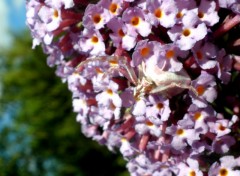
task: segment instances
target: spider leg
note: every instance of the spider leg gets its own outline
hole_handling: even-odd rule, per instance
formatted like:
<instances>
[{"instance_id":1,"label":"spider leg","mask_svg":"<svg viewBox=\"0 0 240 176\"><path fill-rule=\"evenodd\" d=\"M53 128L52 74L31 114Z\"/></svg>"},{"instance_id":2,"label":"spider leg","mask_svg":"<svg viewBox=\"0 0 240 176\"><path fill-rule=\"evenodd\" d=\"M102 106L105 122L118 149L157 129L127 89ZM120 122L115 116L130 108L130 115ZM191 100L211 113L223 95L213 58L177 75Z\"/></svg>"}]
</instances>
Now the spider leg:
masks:
<instances>
[{"instance_id":1,"label":"spider leg","mask_svg":"<svg viewBox=\"0 0 240 176\"><path fill-rule=\"evenodd\" d=\"M167 91L171 89L177 87L175 88L186 89L191 90L195 95L199 95L198 94L196 90L193 86L189 85L182 84L173 82L171 84L167 85L160 85L157 87L151 90L150 93L153 94L160 93L164 95L164 92L168 97L168 95Z\"/></svg>"},{"instance_id":2,"label":"spider leg","mask_svg":"<svg viewBox=\"0 0 240 176\"><path fill-rule=\"evenodd\" d=\"M100 57L88 58L84 61L82 61L75 69L78 73L84 65L90 62L98 61L105 62L107 61L109 65L109 70L104 73L105 77L109 74L113 74L114 71L117 71L121 73L131 82L136 85L137 85L137 80L138 80L136 75L133 69L129 64L124 57L120 56L104 56Z\"/></svg>"},{"instance_id":3,"label":"spider leg","mask_svg":"<svg viewBox=\"0 0 240 176\"><path fill-rule=\"evenodd\" d=\"M145 64L143 61L142 64L141 63L138 67L138 79L141 80L143 79L145 70Z\"/></svg>"},{"instance_id":4,"label":"spider leg","mask_svg":"<svg viewBox=\"0 0 240 176\"><path fill-rule=\"evenodd\" d=\"M118 61L119 61L120 72L131 82L135 85L139 84L138 83L138 79L136 75L134 70L127 61L126 58L122 57L119 57Z\"/></svg>"},{"instance_id":5,"label":"spider leg","mask_svg":"<svg viewBox=\"0 0 240 176\"><path fill-rule=\"evenodd\" d=\"M82 67L86 64L90 62L98 61L102 61L102 62L106 61L106 57L95 57L91 58L88 58L80 63L80 64L77 65L75 69L77 72L82 69Z\"/></svg>"},{"instance_id":6,"label":"spider leg","mask_svg":"<svg viewBox=\"0 0 240 176\"><path fill-rule=\"evenodd\" d=\"M191 85L187 85L175 83L175 86L181 88L191 90L197 97L198 95L198 93L195 88Z\"/></svg>"}]
</instances>

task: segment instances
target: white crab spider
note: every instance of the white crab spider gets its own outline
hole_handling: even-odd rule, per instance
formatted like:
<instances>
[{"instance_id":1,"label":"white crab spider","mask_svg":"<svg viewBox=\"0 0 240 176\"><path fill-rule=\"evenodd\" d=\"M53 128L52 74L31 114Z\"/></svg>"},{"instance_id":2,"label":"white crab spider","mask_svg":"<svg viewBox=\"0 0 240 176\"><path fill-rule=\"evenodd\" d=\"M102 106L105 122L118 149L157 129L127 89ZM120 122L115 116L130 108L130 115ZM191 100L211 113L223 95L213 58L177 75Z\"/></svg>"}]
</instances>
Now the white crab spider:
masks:
<instances>
[{"instance_id":1,"label":"white crab spider","mask_svg":"<svg viewBox=\"0 0 240 176\"><path fill-rule=\"evenodd\" d=\"M139 72L138 79L138 83L135 90L135 94L146 94L144 93L153 94L160 94L169 98L180 93L185 89L188 89L194 92L194 94L197 94L196 90L191 86L191 79L184 69L181 70L177 72L162 71L164 70L156 65L158 64L147 66L146 62L142 62L138 67Z\"/></svg>"},{"instance_id":2,"label":"white crab spider","mask_svg":"<svg viewBox=\"0 0 240 176\"><path fill-rule=\"evenodd\" d=\"M178 72L174 72L164 71L155 64L153 68L149 66L143 61L138 67L138 77L134 70L130 65L125 57L121 56L102 56L104 57L89 58L85 61L81 62L78 66L78 68L83 66L89 62L98 60L103 62L108 61L110 67L108 71L103 74L108 75L115 71L122 73L131 83L135 85L134 92L134 97L139 98L147 94L160 94L165 97L169 98L180 93L185 89L188 89L192 91L197 95L196 91L191 85L191 79L184 69L183 69Z\"/></svg>"}]
</instances>

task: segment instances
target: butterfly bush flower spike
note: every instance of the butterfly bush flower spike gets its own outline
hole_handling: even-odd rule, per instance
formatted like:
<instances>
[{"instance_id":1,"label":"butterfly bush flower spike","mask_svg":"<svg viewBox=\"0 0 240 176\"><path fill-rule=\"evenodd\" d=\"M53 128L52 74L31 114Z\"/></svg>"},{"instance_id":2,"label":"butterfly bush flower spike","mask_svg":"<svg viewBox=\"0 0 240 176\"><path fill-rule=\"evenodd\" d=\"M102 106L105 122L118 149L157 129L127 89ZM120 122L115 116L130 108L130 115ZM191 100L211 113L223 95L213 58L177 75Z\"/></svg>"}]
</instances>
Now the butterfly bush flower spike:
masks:
<instances>
[{"instance_id":1,"label":"butterfly bush flower spike","mask_svg":"<svg viewBox=\"0 0 240 176\"><path fill-rule=\"evenodd\" d=\"M132 176L175 176L205 176L240 176L239 129L240 82L239 65L239 35L240 27L239 0L148 0L102 0L98 1L90 0L27 0L26 5L26 21L33 39L33 48L40 44L46 54L48 65L56 69L56 74L65 82L72 93L72 102L73 110L76 114L76 121L81 124L82 133L112 151L119 150L123 157L127 162L126 167Z\"/></svg>"}]
</instances>

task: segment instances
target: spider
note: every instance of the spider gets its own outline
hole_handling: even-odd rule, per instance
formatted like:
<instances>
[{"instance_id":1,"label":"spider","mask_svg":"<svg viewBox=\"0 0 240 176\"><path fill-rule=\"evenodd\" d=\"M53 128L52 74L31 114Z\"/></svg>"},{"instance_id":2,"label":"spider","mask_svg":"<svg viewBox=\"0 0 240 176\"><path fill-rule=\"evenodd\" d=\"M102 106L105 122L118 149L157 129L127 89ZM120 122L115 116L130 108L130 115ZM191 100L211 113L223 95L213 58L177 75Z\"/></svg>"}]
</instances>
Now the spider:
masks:
<instances>
[{"instance_id":1,"label":"spider","mask_svg":"<svg viewBox=\"0 0 240 176\"><path fill-rule=\"evenodd\" d=\"M109 70L103 74L106 76L112 74L115 70L119 72L128 79L129 82L135 86L134 91L134 98L138 99L139 98L148 94L159 94L168 98L169 98L180 93L186 89L193 91L193 93L197 95L197 91L191 86L191 79L185 70L183 69L178 72L163 71L163 69L156 65L147 66L146 62L142 62L138 67L138 74L135 73L134 68L130 66L129 62L126 57L122 56L100 56L102 57L89 58L78 65L77 68L78 69L84 66L87 62L95 61L108 62L109 66Z\"/></svg>"}]
</instances>

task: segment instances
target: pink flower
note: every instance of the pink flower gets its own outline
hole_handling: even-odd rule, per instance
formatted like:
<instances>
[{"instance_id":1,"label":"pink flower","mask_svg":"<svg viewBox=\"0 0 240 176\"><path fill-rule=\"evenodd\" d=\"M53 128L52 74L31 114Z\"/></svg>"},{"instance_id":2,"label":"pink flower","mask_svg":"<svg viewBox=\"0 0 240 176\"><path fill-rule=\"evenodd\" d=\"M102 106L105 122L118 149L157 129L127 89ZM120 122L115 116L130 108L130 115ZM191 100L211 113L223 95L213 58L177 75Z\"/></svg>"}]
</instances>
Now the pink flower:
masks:
<instances>
[{"instance_id":1,"label":"pink flower","mask_svg":"<svg viewBox=\"0 0 240 176\"><path fill-rule=\"evenodd\" d=\"M98 31L91 29L84 28L86 29L83 32L83 36L84 37L80 38L79 45L79 49L80 51L89 52L91 56L92 55L94 56L99 55L97 56L105 55L105 45L103 39L101 35Z\"/></svg>"},{"instance_id":2,"label":"pink flower","mask_svg":"<svg viewBox=\"0 0 240 176\"><path fill-rule=\"evenodd\" d=\"M90 4L89 4L86 9L84 15L83 20L83 24L86 28L90 29L91 28L100 29L104 27L104 26L111 18L110 12L108 10L97 4L96 5Z\"/></svg>"},{"instance_id":3,"label":"pink flower","mask_svg":"<svg viewBox=\"0 0 240 176\"><path fill-rule=\"evenodd\" d=\"M231 75L230 70L231 72L232 66L233 61L231 56L226 54L225 50L223 49L221 49L218 53L216 60L217 60L217 76L220 80L221 78L222 83L226 84L230 81Z\"/></svg>"},{"instance_id":4,"label":"pink flower","mask_svg":"<svg viewBox=\"0 0 240 176\"><path fill-rule=\"evenodd\" d=\"M157 125L161 124L163 121L167 121L170 115L171 111L169 105L169 100L160 96L156 96L153 95L149 96L149 101L148 105L146 109L146 115L152 123L156 124Z\"/></svg>"},{"instance_id":5,"label":"pink flower","mask_svg":"<svg viewBox=\"0 0 240 176\"><path fill-rule=\"evenodd\" d=\"M208 26L212 26L218 22L219 20L219 18L218 14L216 10L216 2L207 0L202 0L198 8L198 10L197 14L200 20L204 22Z\"/></svg>"},{"instance_id":6,"label":"pink flower","mask_svg":"<svg viewBox=\"0 0 240 176\"><path fill-rule=\"evenodd\" d=\"M200 41L195 44L195 45L192 49L193 54L196 61L202 69L211 69L215 67L217 63L216 59L217 53L217 47L213 44L209 42Z\"/></svg>"},{"instance_id":7,"label":"pink flower","mask_svg":"<svg viewBox=\"0 0 240 176\"><path fill-rule=\"evenodd\" d=\"M64 5L65 9L72 8L75 4L74 5L74 0L45 0L45 3L51 6L55 7L59 9L61 9L62 5L63 7Z\"/></svg>"},{"instance_id":8,"label":"pink flower","mask_svg":"<svg viewBox=\"0 0 240 176\"><path fill-rule=\"evenodd\" d=\"M99 5L103 7L109 11L112 16L118 16L123 10L123 0L102 0L98 2L98 6Z\"/></svg>"},{"instance_id":9,"label":"pink flower","mask_svg":"<svg viewBox=\"0 0 240 176\"><path fill-rule=\"evenodd\" d=\"M128 30L126 25L123 22L121 18L111 18L113 19L109 21L107 25L107 26L114 32L109 35L113 42L113 45L116 47L120 47L120 45L123 49L130 50L134 47L136 43L136 39L137 35L136 33L132 33Z\"/></svg>"},{"instance_id":10,"label":"pink flower","mask_svg":"<svg viewBox=\"0 0 240 176\"><path fill-rule=\"evenodd\" d=\"M166 134L168 134L172 136L171 146L176 150L178 151L182 150L188 145L190 145L191 146L193 142L200 139L199 137L199 133L198 135L195 130L188 127L188 124L184 124L186 123L179 125L172 125L166 129Z\"/></svg>"},{"instance_id":11,"label":"pink flower","mask_svg":"<svg viewBox=\"0 0 240 176\"><path fill-rule=\"evenodd\" d=\"M194 11L192 10L193 11L188 11L184 16L182 20L182 24L173 26L168 32L168 34L171 40L176 43L177 46L182 50L188 50L192 48L196 42L202 39L206 36L207 32L207 28L205 24L204 23L200 23L198 17Z\"/></svg>"},{"instance_id":12,"label":"pink flower","mask_svg":"<svg viewBox=\"0 0 240 176\"><path fill-rule=\"evenodd\" d=\"M219 175L219 176L223 175L230 176L238 176L240 175L240 171L238 170L233 169L238 166L237 160L232 156L228 155L229 156L225 156L221 158L220 159L220 164L216 162L212 164L208 173L209 176L214 176Z\"/></svg>"},{"instance_id":13,"label":"pink flower","mask_svg":"<svg viewBox=\"0 0 240 176\"><path fill-rule=\"evenodd\" d=\"M175 1L173 0L155 0L151 1L147 1L147 9L148 9L150 13L147 15L149 15L149 19L152 25L156 26L159 24L167 28L172 27L176 22L177 6L176 8Z\"/></svg>"},{"instance_id":14,"label":"pink flower","mask_svg":"<svg viewBox=\"0 0 240 176\"><path fill-rule=\"evenodd\" d=\"M183 162L177 165L179 166L177 166L179 170L178 176L185 176L187 175L192 176L190 175L199 176L203 176L203 174L199 167L199 165L198 161L190 158L188 158L187 161L187 163L183 163Z\"/></svg>"},{"instance_id":15,"label":"pink flower","mask_svg":"<svg viewBox=\"0 0 240 176\"><path fill-rule=\"evenodd\" d=\"M164 71L177 72L181 70L182 70L183 66L181 62L178 59L178 57L183 57L183 58L187 56L188 52L180 50L175 44L166 44L164 45L163 45L159 53L158 60L158 64L161 69L162 67Z\"/></svg>"},{"instance_id":16,"label":"pink flower","mask_svg":"<svg viewBox=\"0 0 240 176\"><path fill-rule=\"evenodd\" d=\"M149 22L147 21L144 13L140 8L134 7L128 7L124 12L122 16L123 21L127 24L128 30L133 31L138 33L142 36L145 37L149 35L151 31L151 26Z\"/></svg>"},{"instance_id":17,"label":"pink flower","mask_svg":"<svg viewBox=\"0 0 240 176\"><path fill-rule=\"evenodd\" d=\"M38 14L40 18L46 25L47 32L48 31L52 31L58 28L62 19L61 18L61 11L58 9L56 9L50 8L46 6L42 6L41 9L40 9Z\"/></svg>"},{"instance_id":18,"label":"pink flower","mask_svg":"<svg viewBox=\"0 0 240 176\"><path fill-rule=\"evenodd\" d=\"M193 104L194 104L200 108L208 107L207 106L207 102L212 103L216 98L217 97L216 84L215 80L213 76L204 71L202 71L200 76L192 82L192 86L194 87L197 92L197 95L196 95L192 93L190 95L192 99Z\"/></svg>"},{"instance_id":19,"label":"pink flower","mask_svg":"<svg viewBox=\"0 0 240 176\"><path fill-rule=\"evenodd\" d=\"M156 56L154 49L158 44L156 43L158 42L148 42L148 40L141 40L143 41L139 41L136 46L132 56L132 60L131 65L135 67L136 66L140 65L143 62L147 62L145 61L149 59L149 58L155 54L155 58ZM161 46L160 42L159 45L160 46Z\"/></svg>"}]
</instances>

